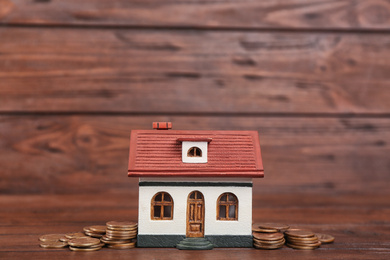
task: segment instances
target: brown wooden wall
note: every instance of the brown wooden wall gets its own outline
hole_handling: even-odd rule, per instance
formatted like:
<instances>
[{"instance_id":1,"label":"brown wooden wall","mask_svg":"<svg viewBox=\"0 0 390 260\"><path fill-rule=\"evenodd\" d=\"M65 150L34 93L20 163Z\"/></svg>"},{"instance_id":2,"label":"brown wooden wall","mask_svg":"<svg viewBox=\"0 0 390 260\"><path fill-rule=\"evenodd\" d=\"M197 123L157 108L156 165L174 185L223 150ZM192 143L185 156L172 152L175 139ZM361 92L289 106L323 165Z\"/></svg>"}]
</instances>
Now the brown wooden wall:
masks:
<instances>
[{"instance_id":1,"label":"brown wooden wall","mask_svg":"<svg viewBox=\"0 0 390 260\"><path fill-rule=\"evenodd\" d=\"M255 182L255 194L304 192L311 193L389 193L390 167L390 0L334 0L230 1L162 1L46 0L22 1L0 0L0 194L32 194L121 192L137 186L137 180L126 178L130 129L150 129L152 121L172 121L175 129L259 130L266 178Z\"/></svg>"}]
</instances>

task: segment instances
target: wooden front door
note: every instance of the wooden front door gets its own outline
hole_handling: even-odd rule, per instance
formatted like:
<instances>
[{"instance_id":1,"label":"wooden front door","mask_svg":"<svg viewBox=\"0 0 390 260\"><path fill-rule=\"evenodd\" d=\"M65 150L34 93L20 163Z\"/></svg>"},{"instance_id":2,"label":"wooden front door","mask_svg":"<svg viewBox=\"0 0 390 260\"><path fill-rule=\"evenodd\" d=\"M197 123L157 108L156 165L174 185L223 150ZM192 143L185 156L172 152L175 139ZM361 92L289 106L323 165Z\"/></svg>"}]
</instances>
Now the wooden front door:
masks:
<instances>
[{"instance_id":1,"label":"wooden front door","mask_svg":"<svg viewBox=\"0 0 390 260\"><path fill-rule=\"evenodd\" d=\"M194 191L189 194L187 201L187 219L186 236L189 237L204 237L204 198L202 193L198 191Z\"/></svg>"}]
</instances>

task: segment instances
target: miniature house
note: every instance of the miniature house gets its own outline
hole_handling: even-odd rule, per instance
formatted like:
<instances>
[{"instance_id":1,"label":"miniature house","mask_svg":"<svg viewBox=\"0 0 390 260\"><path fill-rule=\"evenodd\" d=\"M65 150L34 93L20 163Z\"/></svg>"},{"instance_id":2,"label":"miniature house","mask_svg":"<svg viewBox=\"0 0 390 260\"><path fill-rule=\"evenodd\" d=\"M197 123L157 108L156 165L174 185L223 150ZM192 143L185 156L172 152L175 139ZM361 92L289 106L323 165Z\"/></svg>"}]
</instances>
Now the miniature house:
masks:
<instances>
[{"instance_id":1,"label":"miniature house","mask_svg":"<svg viewBox=\"0 0 390 260\"><path fill-rule=\"evenodd\" d=\"M258 133L254 131L197 131L169 130L172 123L153 123L154 130L132 130L131 135L128 173L128 177L139 177L139 213L137 247L176 247L184 238L203 238L207 240L215 247L252 247L252 178L264 177Z\"/></svg>"}]
</instances>

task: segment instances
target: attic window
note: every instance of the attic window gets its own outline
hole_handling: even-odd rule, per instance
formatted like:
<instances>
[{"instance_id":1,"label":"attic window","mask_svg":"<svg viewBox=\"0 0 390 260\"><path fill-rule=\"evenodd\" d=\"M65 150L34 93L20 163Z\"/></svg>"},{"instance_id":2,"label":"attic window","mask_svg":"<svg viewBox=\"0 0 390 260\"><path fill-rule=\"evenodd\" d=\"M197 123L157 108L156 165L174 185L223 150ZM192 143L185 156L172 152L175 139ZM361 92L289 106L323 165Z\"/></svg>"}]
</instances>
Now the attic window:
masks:
<instances>
[{"instance_id":1,"label":"attic window","mask_svg":"<svg viewBox=\"0 0 390 260\"><path fill-rule=\"evenodd\" d=\"M206 141L184 141L183 139L182 144L182 162L185 163L207 163L208 149L208 142Z\"/></svg>"},{"instance_id":2,"label":"attic window","mask_svg":"<svg viewBox=\"0 0 390 260\"><path fill-rule=\"evenodd\" d=\"M196 147L192 147L188 150L187 155L189 157L202 157L202 150L200 148Z\"/></svg>"}]
</instances>

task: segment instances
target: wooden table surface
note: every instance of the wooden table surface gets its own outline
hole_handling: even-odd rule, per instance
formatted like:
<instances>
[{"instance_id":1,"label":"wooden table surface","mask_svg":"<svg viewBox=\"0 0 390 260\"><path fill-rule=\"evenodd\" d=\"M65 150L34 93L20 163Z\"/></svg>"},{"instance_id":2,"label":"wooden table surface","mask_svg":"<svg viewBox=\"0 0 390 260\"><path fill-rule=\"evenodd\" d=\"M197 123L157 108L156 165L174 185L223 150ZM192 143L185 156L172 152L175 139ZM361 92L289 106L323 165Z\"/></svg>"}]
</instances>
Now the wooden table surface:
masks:
<instances>
[{"instance_id":1,"label":"wooden table surface","mask_svg":"<svg viewBox=\"0 0 390 260\"><path fill-rule=\"evenodd\" d=\"M42 0L26 1L0 0L0 259L256 259L390 259L390 87L390 0L337 0L222 1L100 0ZM279 222L334 235L337 241L313 251L301 251L288 248L272 251L249 249L216 248L210 251L181 251L174 249L135 249L119 251L107 249L89 253L72 252L66 249L48 250L39 247L38 236L49 233L64 233L78 231L87 226L114 220L137 220L137 179L127 178L129 136L131 129L150 129L152 121L172 121L175 130L254 130L259 132L266 178L254 181L253 198L253 220L260 222Z\"/></svg>"},{"instance_id":2,"label":"wooden table surface","mask_svg":"<svg viewBox=\"0 0 390 260\"><path fill-rule=\"evenodd\" d=\"M137 186L125 192L88 194L72 195L32 195L28 196L12 195L4 195L0 197L1 216L0 259L160 259L257 259L261 258L274 259L351 259L390 259L390 228L389 224L390 206L390 200L382 195L368 194L344 194L324 193L320 194L288 193L262 193L257 191L261 185L256 185L254 194L253 220L258 222L271 221L285 223L317 232L331 234L336 238L335 243L323 245L317 250L295 250L287 247L277 250L263 250L244 248L216 248L210 251L183 251L175 249L153 248L140 248L124 250L115 250L106 248L95 252L73 252L68 249L46 249L40 248L38 239L41 235L49 233L67 233L81 231L83 227L98 224L103 224L110 220L137 220Z\"/></svg>"}]
</instances>

